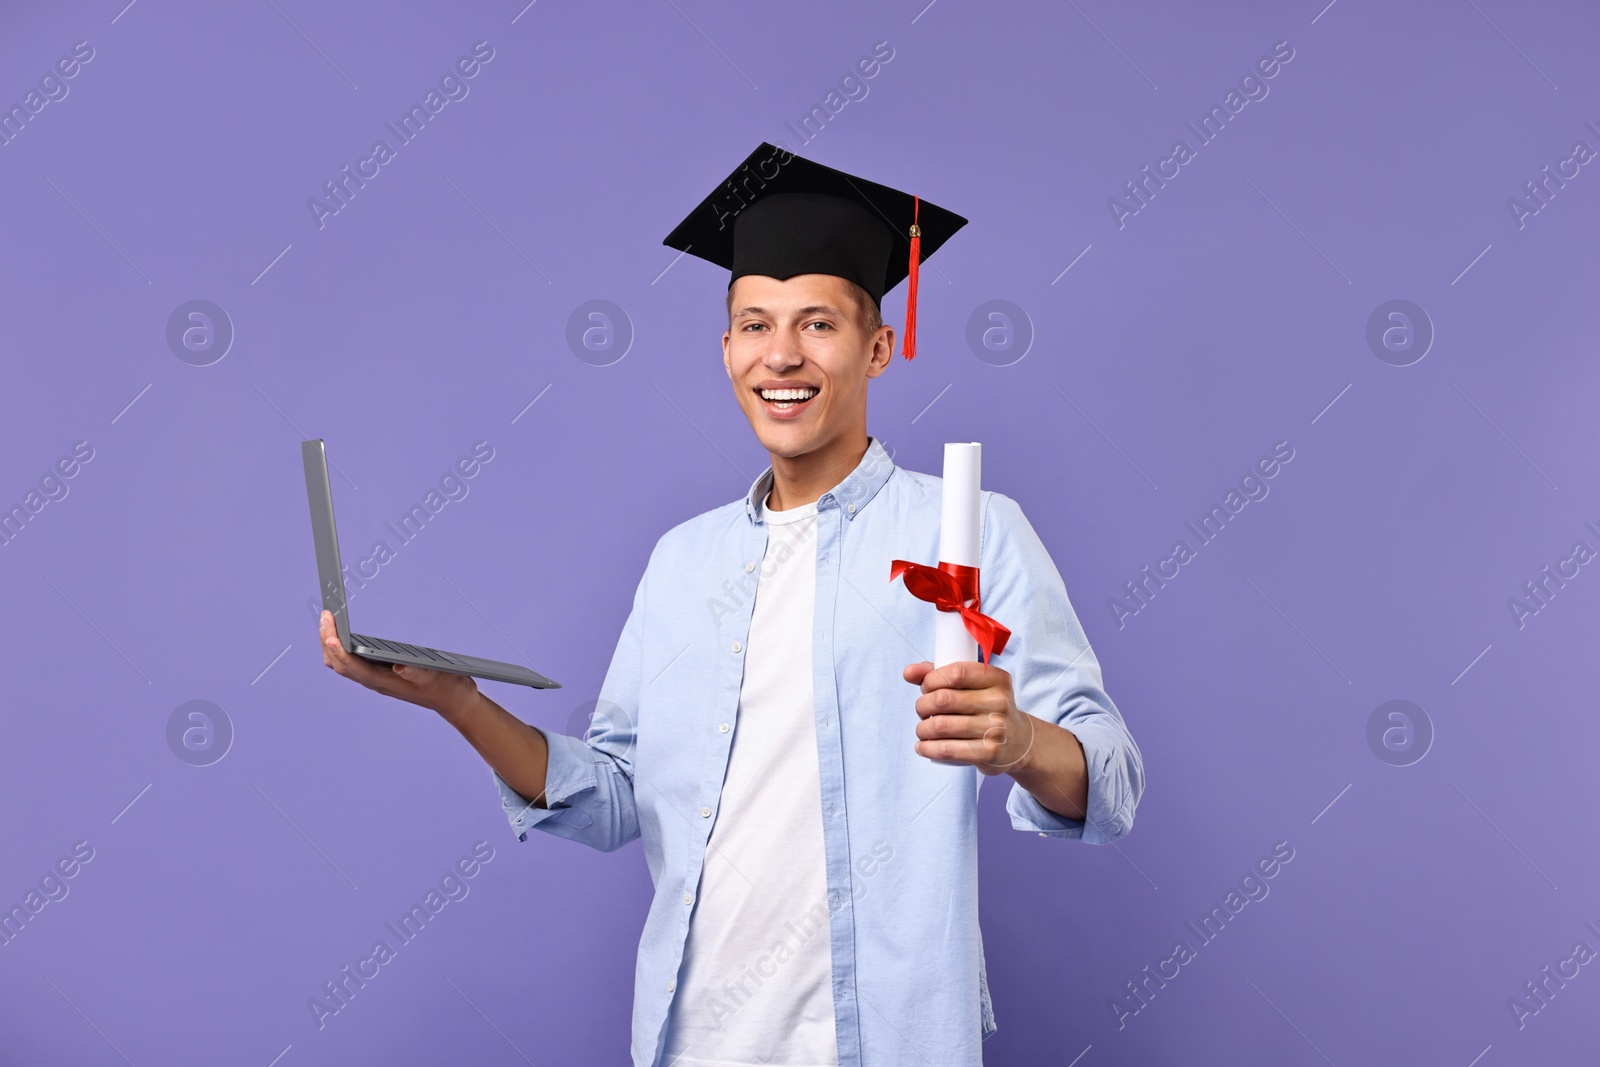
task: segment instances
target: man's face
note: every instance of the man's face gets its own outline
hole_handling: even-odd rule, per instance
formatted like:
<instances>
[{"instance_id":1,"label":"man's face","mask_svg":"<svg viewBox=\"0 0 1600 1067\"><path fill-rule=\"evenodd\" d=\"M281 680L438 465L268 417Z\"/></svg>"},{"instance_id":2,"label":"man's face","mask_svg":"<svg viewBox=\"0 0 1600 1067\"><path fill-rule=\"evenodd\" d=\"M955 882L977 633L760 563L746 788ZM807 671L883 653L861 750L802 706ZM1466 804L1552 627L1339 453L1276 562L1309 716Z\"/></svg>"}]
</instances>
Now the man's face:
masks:
<instances>
[{"instance_id":1,"label":"man's face","mask_svg":"<svg viewBox=\"0 0 1600 1067\"><path fill-rule=\"evenodd\" d=\"M813 451L865 427L867 381L881 373L892 357L894 331L886 325L869 334L862 329L848 282L834 275L806 274L783 280L749 274L736 279L731 290L731 324L723 339L724 363L737 398L759 440L770 453L791 459Z\"/></svg>"}]
</instances>

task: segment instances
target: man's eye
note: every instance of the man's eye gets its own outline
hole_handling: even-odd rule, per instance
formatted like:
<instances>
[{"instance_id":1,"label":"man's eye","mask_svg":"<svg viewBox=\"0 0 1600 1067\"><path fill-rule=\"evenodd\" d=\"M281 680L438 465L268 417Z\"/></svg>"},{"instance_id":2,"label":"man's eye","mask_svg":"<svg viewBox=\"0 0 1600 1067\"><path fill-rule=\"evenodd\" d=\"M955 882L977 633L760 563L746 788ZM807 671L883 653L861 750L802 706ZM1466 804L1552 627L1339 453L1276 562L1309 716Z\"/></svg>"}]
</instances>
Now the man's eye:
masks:
<instances>
[{"instance_id":1,"label":"man's eye","mask_svg":"<svg viewBox=\"0 0 1600 1067\"><path fill-rule=\"evenodd\" d=\"M833 328L831 324L825 321L818 320L807 324L809 326L820 326L830 330Z\"/></svg>"},{"instance_id":2,"label":"man's eye","mask_svg":"<svg viewBox=\"0 0 1600 1067\"><path fill-rule=\"evenodd\" d=\"M764 324L754 322L746 324L743 328L743 330L747 331L764 328Z\"/></svg>"}]
</instances>

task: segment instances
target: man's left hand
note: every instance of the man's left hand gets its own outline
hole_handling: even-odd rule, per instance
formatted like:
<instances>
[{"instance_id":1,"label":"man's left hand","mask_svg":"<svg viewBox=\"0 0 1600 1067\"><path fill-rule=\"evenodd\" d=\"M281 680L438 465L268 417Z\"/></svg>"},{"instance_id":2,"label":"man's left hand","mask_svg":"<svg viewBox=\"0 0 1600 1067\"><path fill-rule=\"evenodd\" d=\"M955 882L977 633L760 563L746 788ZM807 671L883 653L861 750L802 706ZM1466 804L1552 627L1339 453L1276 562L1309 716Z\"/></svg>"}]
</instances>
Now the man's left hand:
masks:
<instances>
[{"instance_id":1,"label":"man's left hand","mask_svg":"<svg viewBox=\"0 0 1600 1067\"><path fill-rule=\"evenodd\" d=\"M976 661L958 661L937 669L929 661L909 664L902 673L907 682L921 687L922 693L914 705L919 716L915 752L936 762L971 765L987 776L1022 771L1035 737L1034 718L1020 710L1015 703L1010 674L1006 670Z\"/></svg>"}]
</instances>

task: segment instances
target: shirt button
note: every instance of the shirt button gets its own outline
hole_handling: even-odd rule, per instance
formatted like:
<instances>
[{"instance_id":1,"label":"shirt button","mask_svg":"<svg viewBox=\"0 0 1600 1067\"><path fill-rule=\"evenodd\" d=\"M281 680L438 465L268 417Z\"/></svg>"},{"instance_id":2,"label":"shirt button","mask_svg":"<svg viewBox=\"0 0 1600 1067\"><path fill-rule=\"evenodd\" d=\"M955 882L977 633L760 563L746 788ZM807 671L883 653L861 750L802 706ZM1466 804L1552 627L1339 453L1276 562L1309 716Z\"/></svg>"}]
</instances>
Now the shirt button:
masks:
<instances>
[{"instance_id":1,"label":"shirt button","mask_svg":"<svg viewBox=\"0 0 1600 1067\"><path fill-rule=\"evenodd\" d=\"M745 569L749 572L753 572L756 567L756 562L747 562L745 565Z\"/></svg>"},{"instance_id":2,"label":"shirt button","mask_svg":"<svg viewBox=\"0 0 1600 1067\"><path fill-rule=\"evenodd\" d=\"M675 991L676 981L672 980L667 983L667 991L671 992Z\"/></svg>"},{"instance_id":3,"label":"shirt button","mask_svg":"<svg viewBox=\"0 0 1600 1067\"><path fill-rule=\"evenodd\" d=\"M703 806L700 810L701 817L709 817L711 813L711 809L707 806Z\"/></svg>"},{"instance_id":4,"label":"shirt button","mask_svg":"<svg viewBox=\"0 0 1600 1067\"><path fill-rule=\"evenodd\" d=\"M685 894L683 901L686 906L692 904L693 899L691 894Z\"/></svg>"},{"instance_id":5,"label":"shirt button","mask_svg":"<svg viewBox=\"0 0 1600 1067\"><path fill-rule=\"evenodd\" d=\"M742 643L738 641L734 641L731 646L732 653L738 653L742 651Z\"/></svg>"},{"instance_id":6,"label":"shirt button","mask_svg":"<svg viewBox=\"0 0 1600 1067\"><path fill-rule=\"evenodd\" d=\"M719 732L724 734L728 733L730 728L729 724L724 722L719 725Z\"/></svg>"},{"instance_id":7,"label":"shirt button","mask_svg":"<svg viewBox=\"0 0 1600 1067\"><path fill-rule=\"evenodd\" d=\"M856 505L853 503L848 504L846 508L847 512L853 514L856 510Z\"/></svg>"}]
</instances>

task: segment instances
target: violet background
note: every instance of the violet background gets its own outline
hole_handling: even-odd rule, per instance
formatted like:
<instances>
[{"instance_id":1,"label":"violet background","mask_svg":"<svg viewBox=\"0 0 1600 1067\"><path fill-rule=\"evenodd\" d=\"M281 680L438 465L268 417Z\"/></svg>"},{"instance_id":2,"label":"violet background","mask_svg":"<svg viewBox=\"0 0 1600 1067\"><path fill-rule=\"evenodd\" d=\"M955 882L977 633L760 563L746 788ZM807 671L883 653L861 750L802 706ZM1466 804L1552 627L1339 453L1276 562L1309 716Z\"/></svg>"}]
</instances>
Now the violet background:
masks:
<instances>
[{"instance_id":1,"label":"violet background","mask_svg":"<svg viewBox=\"0 0 1600 1067\"><path fill-rule=\"evenodd\" d=\"M327 437L347 563L480 439L496 456L351 605L358 630L528 662L566 684L555 692L484 686L528 722L568 730L596 691L651 544L670 525L741 495L766 462L717 365L726 274L659 241L760 140L927 197L972 220L924 269L918 354L874 383L870 425L904 466L937 473L944 440L983 441L986 486L1017 498L1053 554L1144 758L1150 784L1128 839L1098 848L1011 832L997 786L983 792L982 922L1000 1032L985 1046L987 1064L1527 1064L1569 1061L1600 1037L1600 981L1587 966L1520 1030L1506 1002L1600 923L1593 756L1599 578L1587 567L1519 629L1506 601L1597 526L1596 177L1588 165L1519 229L1506 202L1600 123L1593 6L1567 2L1111 4L830 3L783 8L714 3L203 4L116 0L0 11L0 103L11 106L79 39L96 55L0 154L5 226L0 503L13 504L79 439L96 455L0 554L5 674L0 903L11 907L79 839L96 855L0 954L0 1063L15 1064L617 1063L625 1061L634 954L650 887L637 843L608 856L543 835L514 840L478 756L430 713L361 691L323 668L307 603L317 588L297 449L302 435ZM457 901L320 1032L306 1003L480 839L496 853ZM305 204L480 39L496 50L469 88L320 230ZM1119 629L1108 602L1281 439L1296 457L1148 606ZM1283 39L1295 55L1213 143L1119 230L1106 203ZM1296 858L1120 1030L1110 1004L1280 840ZM1397 297L1423 307L1437 335L1424 359L1397 368L1367 347L1367 317ZM195 297L217 302L237 333L224 359L197 368L168 348L167 318ZM220 705L236 733L223 760L195 768L168 749L167 719L190 699ZM1394 767L1368 747L1367 719L1392 698L1418 703L1436 734L1424 759ZM568 348L568 316L596 298L624 308L634 336L624 359L596 367ZM1034 337L1025 358L980 360L965 340L970 316L995 298L1020 306ZM880 40L894 56L807 145L790 130ZM898 326L904 287L884 300Z\"/></svg>"}]
</instances>

